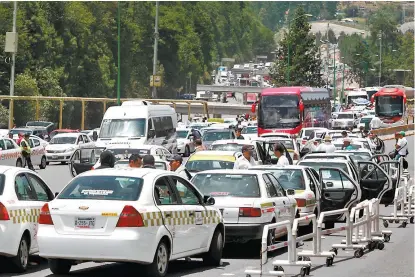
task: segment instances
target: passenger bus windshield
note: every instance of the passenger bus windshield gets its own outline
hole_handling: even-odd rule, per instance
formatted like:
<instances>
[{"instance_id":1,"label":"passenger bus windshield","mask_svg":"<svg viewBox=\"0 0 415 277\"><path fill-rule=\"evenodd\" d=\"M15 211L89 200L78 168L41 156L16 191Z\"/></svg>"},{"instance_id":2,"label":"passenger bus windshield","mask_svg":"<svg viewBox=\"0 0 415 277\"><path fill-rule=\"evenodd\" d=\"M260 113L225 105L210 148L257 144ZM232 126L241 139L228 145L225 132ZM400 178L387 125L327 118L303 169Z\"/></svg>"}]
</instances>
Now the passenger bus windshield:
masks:
<instances>
[{"instance_id":1,"label":"passenger bus windshield","mask_svg":"<svg viewBox=\"0 0 415 277\"><path fill-rule=\"evenodd\" d=\"M99 134L99 138L105 138L126 137L145 137L146 133L146 119L141 118L139 119L104 119Z\"/></svg>"},{"instance_id":2,"label":"passenger bus windshield","mask_svg":"<svg viewBox=\"0 0 415 277\"><path fill-rule=\"evenodd\" d=\"M192 179L192 183L205 195L209 195L215 197L260 197L260 191L256 175L246 174L206 174L202 173L197 175Z\"/></svg>"},{"instance_id":3,"label":"passenger bus windshield","mask_svg":"<svg viewBox=\"0 0 415 277\"><path fill-rule=\"evenodd\" d=\"M294 95L273 95L271 96L265 96L261 97L260 104L258 123L259 126L263 128L293 128L297 127L300 123L300 115L298 106L299 102L298 96Z\"/></svg>"},{"instance_id":4,"label":"passenger bus windshield","mask_svg":"<svg viewBox=\"0 0 415 277\"><path fill-rule=\"evenodd\" d=\"M389 117L396 116L402 116L404 111L403 100L402 96L380 96L376 97L376 102L375 109L378 116L385 116Z\"/></svg>"}]
</instances>

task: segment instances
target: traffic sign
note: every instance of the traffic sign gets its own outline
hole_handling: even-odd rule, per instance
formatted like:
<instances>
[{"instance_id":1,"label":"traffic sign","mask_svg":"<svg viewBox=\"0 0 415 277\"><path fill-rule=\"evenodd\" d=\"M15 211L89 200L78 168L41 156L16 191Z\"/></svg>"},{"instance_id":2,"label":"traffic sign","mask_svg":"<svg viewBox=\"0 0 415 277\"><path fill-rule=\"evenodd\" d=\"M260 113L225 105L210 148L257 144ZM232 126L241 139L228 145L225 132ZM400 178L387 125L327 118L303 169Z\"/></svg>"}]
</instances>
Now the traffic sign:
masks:
<instances>
[{"instance_id":1,"label":"traffic sign","mask_svg":"<svg viewBox=\"0 0 415 277\"><path fill-rule=\"evenodd\" d=\"M150 78L150 87L161 87L162 82L161 81L161 76L155 75L151 75Z\"/></svg>"}]
</instances>

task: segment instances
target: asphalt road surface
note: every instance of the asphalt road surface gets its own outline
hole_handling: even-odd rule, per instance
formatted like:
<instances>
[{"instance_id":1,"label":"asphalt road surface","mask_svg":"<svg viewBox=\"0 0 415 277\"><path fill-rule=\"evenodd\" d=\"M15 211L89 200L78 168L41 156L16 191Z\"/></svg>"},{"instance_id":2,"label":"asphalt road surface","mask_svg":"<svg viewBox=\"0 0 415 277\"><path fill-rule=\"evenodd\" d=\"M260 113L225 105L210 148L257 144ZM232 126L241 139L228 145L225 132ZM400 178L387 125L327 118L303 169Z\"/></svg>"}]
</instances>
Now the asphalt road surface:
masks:
<instances>
[{"instance_id":1,"label":"asphalt road surface","mask_svg":"<svg viewBox=\"0 0 415 277\"><path fill-rule=\"evenodd\" d=\"M361 259L353 258L353 252L340 250L338 255L334 260L334 265L330 268L325 267L325 258L312 258L312 268L310 276L327 277L348 277L352 276L369 277L414 277L414 225L410 224L405 228L401 228L398 224L392 223L387 229L392 231L391 241L387 243L384 250L378 250L365 254ZM248 268L259 268L259 242L241 245L226 245L221 267L214 268L204 267L200 259L194 259L187 261L182 260L171 262L168 277L211 277L228 276L245 277L244 270ZM69 276L99 277L122 276L126 277L130 276L141 277L140 268L132 267L126 264L108 263L85 263L73 267ZM71 179L68 166L56 165L50 165L44 170L39 171L41 175L47 182L55 193L64 187ZM30 267L27 273L23 274L9 273L5 267L0 266L0 275L5 277L14 276L37 277L54 276L47 267L47 263L41 259L34 259L34 263ZM339 243L344 238L339 234L334 234L323 239L323 250L330 250L333 243ZM286 249L280 249L268 257L269 261L264 267L267 271L272 269L272 259L285 259L287 255ZM410 157L408 158L411 176L414 176L414 137L408 137ZM286 273L295 275L299 273L299 267L285 267ZM386 215L393 211L391 207L384 208L382 204L381 213ZM392 149L394 141L386 141L387 151ZM306 242L302 249L311 250L311 242Z\"/></svg>"}]
</instances>

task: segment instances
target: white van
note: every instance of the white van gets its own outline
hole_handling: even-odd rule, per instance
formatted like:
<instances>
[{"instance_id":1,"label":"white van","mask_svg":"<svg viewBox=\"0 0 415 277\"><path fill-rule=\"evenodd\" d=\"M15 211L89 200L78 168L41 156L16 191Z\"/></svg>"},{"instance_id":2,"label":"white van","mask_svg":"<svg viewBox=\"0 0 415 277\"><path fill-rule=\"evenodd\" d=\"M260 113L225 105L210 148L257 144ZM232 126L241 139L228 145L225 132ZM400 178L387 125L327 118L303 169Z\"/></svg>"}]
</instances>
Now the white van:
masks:
<instances>
[{"instance_id":1,"label":"white van","mask_svg":"<svg viewBox=\"0 0 415 277\"><path fill-rule=\"evenodd\" d=\"M96 144L97 147L104 147L110 144L122 144L141 145L145 144L152 145L160 145L165 147L172 153L177 153L177 142L175 133L177 126L177 115L174 109L167 105L153 105L145 101L126 101L120 106L114 106L109 108L105 113L102 121L98 138Z\"/></svg>"}]
</instances>

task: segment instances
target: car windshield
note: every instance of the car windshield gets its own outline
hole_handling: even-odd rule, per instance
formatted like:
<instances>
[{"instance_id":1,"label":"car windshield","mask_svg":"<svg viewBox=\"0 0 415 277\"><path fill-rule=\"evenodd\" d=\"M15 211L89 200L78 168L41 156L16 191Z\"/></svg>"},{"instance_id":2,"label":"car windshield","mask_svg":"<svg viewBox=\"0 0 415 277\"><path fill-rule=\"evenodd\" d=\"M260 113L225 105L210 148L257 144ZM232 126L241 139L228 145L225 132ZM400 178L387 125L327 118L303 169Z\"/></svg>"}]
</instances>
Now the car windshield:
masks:
<instances>
[{"instance_id":1,"label":"car windshield","mask_svg":"<svg viewBox=\"0 0 415 277\"><path fill-rule=\"evenodd\" d=\"M203 159L199 160L195 159L187 162L185 166L188 171L193 172L198 172L207 170L222 169L233 169L234 165L234 161L211 160L207 160Z\"/></svg>"},{"instance_id":2,"label":"car windshield","mask_svg":"<svg viewBox=\"0 0 415 277\"><path fill-rule=\"evenodd\" d=\"M178 130L177 132L176 130L177 138L187 138L187 136L189 132L186 130Z\"/></svg>"},{"instance_id":3,"label":"car windshield","mask_svg":"<svg viewBox=\"0 0 415 277\"><path fill-rule=\"evenodd\" d=\"M143 179L141 178L126 177L120 176L82 176L73 179L62 191L57 198L60 199L70 199L93 200L111 200L134 201L138 200L143 184Z\"/></svg>"},{"instance_id":4,"label":"car windshield","mask_svg":"<svg viewBox=\"0 0 415 277\"><path fill-rule=\"evenodd\" d=\"M50 142L50 144L75 144L77 137L63 136L57 137L55 136Z\"/></svg>"},{"instance_id":5,"label":"car windshield","mask_svg":"<svg viewBox=\"0 0 415 277\"><path fill-rule=\"evenodd\" d=\"M192 180L192 183L205 195L209 195L215 197L240 197L255 198L260 197L260 191L257 176L252 174L207 174L201 173L196 175Z\"/></svg>"},{"instance_id":6,"label":"car windshield","mask_svg":"<svg viewBox=\"0 0 415 277\"><path fill-rule=\"evenodd\" d=\"M272 173L277 179L281 185L284 189L305 190L305 181L303 177L302 171L303 170L299 169L273 168L272 167L268 168L264 168L264 171L265 170Z\"/></svg>"},{"instance_id":7,"label":"car windshield","mask_svg":"<svg viewBox=\"0 0 415 277\"><path fill-rule=\"evenodd\" d=\"M347 173L349 172L348 169L347 164L345 163L327 162L315 162L317 161L310 162L304 161L300 161L299 165L311 167L312 168L318 172L319 172L319 169L323 167L330 167L334 168L341 169ZM282 182L281 184L283 185Z\"/></svg>"},{"instance_id":8,"label":"car windshield","mask_svg":"<svg viewBox=\"0 0 415 277\"><path fill-rule=\"evenodd\" d=\"M242 152L242 148L245 144L230 143L226 143L224 144L215 144L211 146L211 150L220 151L229 151L238 152ZM253 158L256 160L257 160L256 150L255 152L253 149L252 153ZM253 146L251 147L253 148Z\"/></svg>"},{"instance_id":9,"label":"car windshield","mask_svg":"<svg viewBox=\"0 0 415 277\"><path fill-rule=\"evenodd\" d=\"M255 126L251 126L253 127L247 127L243 128L242 132L240 133L245 134L257 134L257 127Z\"/></svg>"},{"instance_id":10,"label":"car windshield","mask_svg":"<svg viewBox=\"0 0 415 277\"><path fill-rule=\"evenodd\" d=\"M231 134L232 133L228 130L217 130L213 131L205 131L203 135L203 141L210 141L223 140L232 139Z\"/></svg>"},{"instance_id":11,"label":"car windshield","mask_svg":"<svg viewBox=\"0 0 415 277\"><path fill-rule=\"evenodd\" d=\"M337 114L337 119L352 119L354 118L353 114L352 114L341 113Z\"/></svg>"},{"instance_id":12,"label":"car windshield","mask_svg":"<svg viewBox=\"0 0 415 277\"><path fill-rule=\"evenodd\" d=\"M103 120L99 135L99 138L104 138L125 137L145 137L146 133L146 119L142 118L137 119L105 119Z\"/></svg>"},{"instance_id":13,"label":"car windshield","mask_svg":"<svg viewBox=\"0 0 415 277\"><path fill-rule=\"evenodd\" d=\"M8 132L14 135L17 134L21 133L24 134L28 133L32 134L33 132L32 130L22 129L12 129Z\"/></svg>"}]
</instances>

